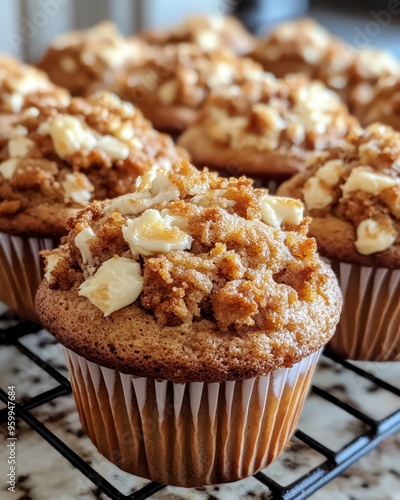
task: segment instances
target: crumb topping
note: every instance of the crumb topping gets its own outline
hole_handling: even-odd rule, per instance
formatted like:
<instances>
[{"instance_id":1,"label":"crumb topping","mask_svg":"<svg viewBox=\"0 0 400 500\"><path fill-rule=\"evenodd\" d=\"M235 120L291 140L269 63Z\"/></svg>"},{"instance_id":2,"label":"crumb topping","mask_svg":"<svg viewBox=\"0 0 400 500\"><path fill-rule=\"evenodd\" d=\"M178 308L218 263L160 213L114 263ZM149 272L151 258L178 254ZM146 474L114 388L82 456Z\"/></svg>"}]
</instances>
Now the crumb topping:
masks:
<instances>
[{"instance_id":1,"label":"crumb topping","mask_svg":"<svg viewBox=\"0 0 400 500\"><path fill-rule=\"evenodd\" d=\"M45 73L31 66L22 63L8 56L0 55L0 113L3 114L9 113L16 114L33 106L51 107L54 106L64 106L68 104L70 98L68 92L64 89L58 87L51 82Z\"/></svg>"},{"instance_id":2,"label":"crumb topping","mask_svg":"<svg viewBox=\"0 0 400 500\"><path fill-rule=\"evenodd\" d=\"M370 95L367 105L362 111L362 123L366 125L377 121L389 124L397 130L400 130L400 76L391 76L393 77L382 78L380 79Z\"/></svg>"},{"instance_id":3,"label":"crumb topping","mask_svg":"<svg viewBox=\"0 0 400 500\"><path fill-rule=\"evenodd\" d=\"M18 123L12 129L0 154L0 216L9 216L44 203L58 203L78 208L84 206L92 199L114 198L133 190L137 177L156 165L168 168L184 154L174 145L170 137L155 131L139 111L130 104L122 101L115 95L100 91L86 99L74 97L66 107L42 109L31 108L22 114Z\"/></svg>"},{"instance_id":4,"label":"crumb topping","mask_svg":"<svg viewBox=\"0 0 400 500\"><path fill-rule=\"evenodd\" d=\"M325 87L322 83L311 81L303 75L290 75L282 79L277 79L270 74L265 73L259 77L246 80L242 85L233 87L228 91L216 93L210 96L201 112L196 126L201 125L208 136L215 141L233 149L242 150L253 147L258 151L269 151L279 148L287 150L296 146L307 150L322 149L336 145L340 139L346 135L351 128L357 126L357 121L349 115L346 107L335 93Z\"/></svg>"},{"instance_id":5,"label":"crumb topping","mask_svg":"<svg viewBox=\"0 0 400 500\"><path fill-rule=\"evenodd\" d=\"M202 50L211 51L221 48L228 48L239 54L243 54L249 52L254 44L254 38L237 19L232 16L214 15L200 15L187 18L184 22L170 29L163 31L149 31L142 34L142 37L149 43L153 45L160 45L190 43L199 46Z\"/></svg>"},{"instance_id":6,"label":"crumb topping","mask_svg":"<svg viewBox=\"0 0 400 500\"><path fill-rule=\"evenodd\" d=\"M78 284L80 292L107 315L126 306L128 299L154 315L161 326L172 326L195 322L205 318L216 323L220 330L243 332L290 327L291 315L304 314L317 303L322 307L329 306L328 278L323 264L318 257L314 240L306 236L310 220L303 218L302 205L299 201L269 196L265 189L254 189L249 178L225 179L207 170L199 171L186 162L180 162L170 171L159 170L138 179L138 191L109 202L96 202L69 221L70 233L66 245L54 251L44 253L47 261L47 278L51 287L67 290ZM218 204L208 202L218 198Z\"/></svg>"},{"instance_id":7,"label":"crumb topping","mask_svg":"<svg viewBox=\"0 0 400 500\"><path fill-rule=\"evenodd\" d=\"M120 84L119 94L125 99L140 105L156 103L166 106L173 105L180 105L195 109L200 107L209 93L217 88L238 84L246 77L262 74L262 68L259 64L248 58L239 58L229 50L217 49L211 52L207 52L194 45L184 43L177 45L170 45L154 50L153 57L149 57L146 63L140 67L134 67L127 71Z\"/></svg>"},{"instance_id":8,"label":"crumb topping","mask_svg":"<svg viewBox=\"0 0 400 500\"><path fill-rule=\"evenodd\" d=\"M356 229L356 238L355 245L358 252L363 255L369 255L386 250L393 245L399 245L400 239L400 135L390 128L380 124L373 124L362 133L351 133L342 147L334 149L322 156L317 157L310 162L308 170L298 175L296 183L300 188L306 208L312 217L324 217L332 215L343 220L350 221Z\"/></svg>"}]
</instances>

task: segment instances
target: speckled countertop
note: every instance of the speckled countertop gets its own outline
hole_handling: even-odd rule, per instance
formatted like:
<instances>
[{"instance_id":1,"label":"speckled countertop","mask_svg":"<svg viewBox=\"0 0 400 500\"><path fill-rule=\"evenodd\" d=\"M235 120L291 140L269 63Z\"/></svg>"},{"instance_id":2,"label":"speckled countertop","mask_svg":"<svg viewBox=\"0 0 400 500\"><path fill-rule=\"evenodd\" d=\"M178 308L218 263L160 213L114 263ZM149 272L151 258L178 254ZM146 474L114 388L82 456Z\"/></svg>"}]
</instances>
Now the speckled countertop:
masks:
<instances>
[{"instance_id":1,"label":"speckled countertop","mask_svg":"<svg viewBox=\"0 0 400 500\"><path fill-rule=\"evenodd\" d=\"M7 450L5 444L6 431L5 426L0 427L0 499L20 500L78 500L106 499L95 486L24 423L18 421L17 466L18 487L15 494L7 493L4 489L7 470ZM400 500L400 434L384 440L381 445L311 497L316 500ZM141 488L150 481L122 472L100 455L90 441L82 432L72 395L61 397L33 410L33 414L108 480L126 494ZM378 388L372 383L332 363L326 358L322 358L315 374L315 381L319 386L373 417L379 419L400 408L400 398ZM307 401L298 427L332 449L338 449L364 430L364 424L316 395L310 395ZM16 386L17 397L20 401L58 385L47 374L25 357L14 346L0 346L0 387ZM252 477L235 483L194 489L168 487L153 495L154 499L228 500L252 498L259 499L270 499L270 494L263 484ZM288 484L306 472L324 461L324 457L294 438L291 444L280 458L265 471L280 484ZM21 342L37 353L62 373L67 374L61 346L45 331L21 337ZM400 363L386 364L368 364L364 368L396 386L400 386ZM0 409L5 406L0 402Z\"/></svg>"}]
</instances>

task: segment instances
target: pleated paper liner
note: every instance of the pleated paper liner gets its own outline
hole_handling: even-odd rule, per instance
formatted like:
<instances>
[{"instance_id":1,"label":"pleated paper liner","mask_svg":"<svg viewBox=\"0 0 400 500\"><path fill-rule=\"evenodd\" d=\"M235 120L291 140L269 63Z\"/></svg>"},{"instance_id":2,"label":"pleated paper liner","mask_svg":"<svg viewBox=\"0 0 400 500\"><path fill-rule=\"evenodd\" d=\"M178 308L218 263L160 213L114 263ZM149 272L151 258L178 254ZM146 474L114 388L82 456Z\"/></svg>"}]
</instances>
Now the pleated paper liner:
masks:
<instances>
[{"instance_id":1,"label":"pleated paper liner","mask_svg":"<svg viewBox=\"0 0 400 500\"><path fill-rule=\"evenodd\" d=\"M400 270L364 266L334 261L330 263L339 280L343 296L343 309L337 331L328 346L331 351L349 359L369 361L400 361Z\"/></svg>"},{"instance_id":2,"label":"pleated paper liner","mask_svg":"<svg viewBox=\"0 0 400 500\"><path fill-rule=\"evenodd\" d=\"M9 308L17 313L20 318L38 322L34 309L34 297L38 287L43 277L43 263L39 251L46 249L52 249L58 244L58 240L46 238L26 237L13 236L0 232L0 301L4 302Z\"/></svg>"},{"instance_id":3,"label":"pleated paper liner","mask_svg":"<svg viewBox=\"0 0 400 500\"><path fill-rule=\"evenodd\" d=\"M279 369L266 376L242 381L218 383L193 383L179 384L147 378L139 378L97 365L69 350L65 349L75 399L83 428L101 453L120 468L133 474L166 484L188 487L234 481L251 475L270 464L282 451L294 430L305 399L320 351L313 353L292 367Z\"/></svg>"}]
</instances>

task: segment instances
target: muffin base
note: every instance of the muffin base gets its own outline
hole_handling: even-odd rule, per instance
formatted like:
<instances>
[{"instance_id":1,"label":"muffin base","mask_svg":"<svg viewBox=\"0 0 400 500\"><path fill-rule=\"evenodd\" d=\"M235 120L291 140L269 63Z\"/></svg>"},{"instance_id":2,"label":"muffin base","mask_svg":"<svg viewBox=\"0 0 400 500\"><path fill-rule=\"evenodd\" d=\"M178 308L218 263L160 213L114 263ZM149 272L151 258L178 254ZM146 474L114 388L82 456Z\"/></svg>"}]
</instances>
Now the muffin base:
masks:
<instances>
[{"instance_id":1,"label":"muffin base","mask_svg":"<svg viewBox=\"0 0 400 500\"><path fill-rule=\"evenodd\" d=\"M297 423L308 389L313 372L321 350L317 351L291 367L278 369L266 376L240 381L213 383L194 382L182 384L129 375L93 363L65 348L72 386L82 425L85 431L102 454L122 469L133 474L166 484L188 487L234 481L252 475L272 462L283 450Z\"/></svg>"},{"instance_id":2,"label":"muffin base","mask_svg":"<svg viewBox=\"0 0 400 500\"><path fill-rule=\"evenodd\" d=\"M51 249L57 246L59 240L48 238L25 237L15 236L0 232L0 301L5 303L10 309L17 313L20 318L38 322L34 307L34 299L36 292L43 277L43 261L38 252L47 249Z\"/></svg>"},{"instance_id":3,"label":"muffin base","mask_svg":"<svg viewBox=\"0 0 400 500\"><path fill-rule=\"evenodd\" d=\"M338 278L344 299L342 314L335 334L328 345L329 350L348 359L371 361L400 361L400 270L365 266L334 261L331 266Z\"/></svg>"}]
</instances>

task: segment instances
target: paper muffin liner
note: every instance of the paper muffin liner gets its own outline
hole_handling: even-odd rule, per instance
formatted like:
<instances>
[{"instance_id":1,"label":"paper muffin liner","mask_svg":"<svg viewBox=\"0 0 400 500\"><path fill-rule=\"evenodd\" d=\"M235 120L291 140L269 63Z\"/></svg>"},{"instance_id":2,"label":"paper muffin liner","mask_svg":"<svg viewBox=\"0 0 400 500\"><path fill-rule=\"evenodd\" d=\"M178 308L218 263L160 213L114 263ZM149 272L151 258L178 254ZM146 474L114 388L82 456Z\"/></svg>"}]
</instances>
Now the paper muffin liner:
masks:
<instances>
[{"instance_id":1,"label":"paper muffin liner","mask_svg":"<svg viewBox=\"0 0 400 500\"><path fill-rule=\"evenodd\" d=\"M34 309L34 298L38 287L43 277L43 262L39 252L42 250L54 248L58 244L58 240L48 238L22 237L10 235L0 232L0 301L5 303L10 309L14 311L23 319L28 319L35 322L38 322Z\"/></svg>"},{"instance_id":2,"label":"paper muffin liner","mask_svg":"<svg viewBox=\"0 0 400 500\"><path fill-rule=\"evenodd\" d=\"M329 344L329 349L333 352L349 359L369 361L400 361L400 270L372 267L333 261L331 265L339 280L343 296L343 309L336 333Z\"/></svg>"},{"instance_id":3,"label":"paper muffin liner","mask_svg":"<svg viewBox=\"0 0 400 500\"><path fill-rule=\"evenodd\" d=\"M267 376L240 381L217 383L194 382L183 384L133 376L95 364L66 348L65 350L73 391L83 428L100 452L107 458L122 469L133 474L166 484L188 487L234 481L252 475L272 462L282 451L294 430L308 390L310 382L320 351L313 353L292 367L275 370Z\"/></svg>"}]
</instances>

